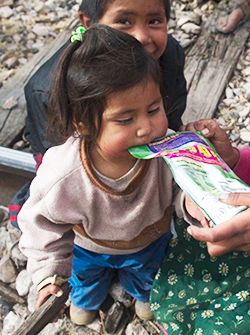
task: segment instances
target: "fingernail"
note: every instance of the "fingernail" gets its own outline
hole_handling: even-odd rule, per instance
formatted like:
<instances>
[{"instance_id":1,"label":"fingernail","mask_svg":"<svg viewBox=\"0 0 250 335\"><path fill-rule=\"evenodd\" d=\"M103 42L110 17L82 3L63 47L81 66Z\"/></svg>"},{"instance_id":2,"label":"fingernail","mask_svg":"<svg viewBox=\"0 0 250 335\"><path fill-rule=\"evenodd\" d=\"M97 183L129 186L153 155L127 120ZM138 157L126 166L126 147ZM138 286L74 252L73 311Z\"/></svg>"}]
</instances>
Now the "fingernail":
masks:
<instances>
[{"instance_id":1,"label":"fingernail","mask_svg":"<svg viewBox=\"0 0 250 335\"><path fill-rule=\"evenodd\" d=\"M209 133L209 132L208 128L203 128L205 129L201 130L202 135L208 135Z\"/></svg>"},{"instance_id":2,"label":"fingernail","mask_svg":"<svg viewBox=\"0 0 250 335\"><path fill-rule=\"evenodd\" d=\"M227 201L228 199L228 194L227 193L223 193L219 195L219 200L223 201Z\"/></svg>"},{"instance_id":3,"label":"fingernail","mask_svg":"<svg viewBox=\"0 0 250 335\"><path fill-rule=\"evenodd\" d=\"M55 294L57 298L58 297L61 297L63 295L63 291L61 290L59 291Z\"/></svg>"},{"instance_id":4,"label":"fingernail","mask_svg":"<svg viewBox=\"0 0 250 335\"><path fill-rule=\"evenodd\" d=\"M188 234L192 236L192 231L191 227L188 227L187 230Z\"/></svg>"}]
</instances>

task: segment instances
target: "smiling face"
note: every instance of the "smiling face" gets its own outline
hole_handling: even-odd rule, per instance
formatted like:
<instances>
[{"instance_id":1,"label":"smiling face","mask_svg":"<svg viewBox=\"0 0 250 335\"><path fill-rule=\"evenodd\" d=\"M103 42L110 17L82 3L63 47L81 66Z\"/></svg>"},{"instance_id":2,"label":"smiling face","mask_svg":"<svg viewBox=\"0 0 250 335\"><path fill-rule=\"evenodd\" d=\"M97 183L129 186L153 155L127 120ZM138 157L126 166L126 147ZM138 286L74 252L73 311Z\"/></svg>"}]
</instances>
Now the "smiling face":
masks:
<instances>
[{"instance_id":1,"label":"smiling face","mask_svg":"<svg viewBox=\"0 0 250 335\"><path fill-rule=\"evenodd\" d=\"M128 148L133 146L146 144L154 139L165 135L168 127L168 122L165 113L159 85L151 80L121 92L119 92L108 97L106 108L102 116L101 128L95 144L92 148L91 157L94 164L97 169L104 174L113 178L112 173L105 171L105 162L107 167L112 165L115 171L115 176L124 175L133 165L135 160L128 152Z\"/></svg>"},{"instance_id":2,"label":"smiling face","mask_svg":"<svg viewBox=\"0 0 250 335\"><path fill-rule=\"evenodd\" d=\"M167 22L165 8L162 0L113 0L108 3L106 7L103 15L98 21L98 23L107 25L111 27L125 32L131 35L141 42L141 43L146 50L154 59L158 59L163 53L167 44Z\"/></svg>"}]
</instances>

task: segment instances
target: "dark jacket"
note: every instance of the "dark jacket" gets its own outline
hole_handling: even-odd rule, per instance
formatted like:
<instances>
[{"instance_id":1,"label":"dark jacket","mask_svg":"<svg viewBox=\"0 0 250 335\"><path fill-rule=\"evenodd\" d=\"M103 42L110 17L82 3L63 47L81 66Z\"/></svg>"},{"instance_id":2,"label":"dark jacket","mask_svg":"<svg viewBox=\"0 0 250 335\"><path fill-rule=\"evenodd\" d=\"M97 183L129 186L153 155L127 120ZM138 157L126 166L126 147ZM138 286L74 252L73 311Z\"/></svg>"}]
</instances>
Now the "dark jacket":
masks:
<instances>
[{"instance_id":1,"label":"dark jacket","mask_svg":"<svg viewBox=\"0 0 250 335\"><path fill-rule=\"evenodd\" d=\"M49 90L53 74L53 70L55 67L61 54L69 42L67 42L64 46L55 53L31 78L25 87L25 94L27 105L27 114L25 135L30 143L34 154L40 153L44 154L47 149L57 143L50 143L47 138L47 114ZM169 36L167 47L164 53L160 59L160 63L163 73L163 81L166 93L167 110L167 114L169 122L169 129L178 130L182 123L181 118L186 106L186 98L187 94L186 87L186 82L184 76L184 53L182 48L176 40L171 36Z\"/></svg>"}]
</instances>

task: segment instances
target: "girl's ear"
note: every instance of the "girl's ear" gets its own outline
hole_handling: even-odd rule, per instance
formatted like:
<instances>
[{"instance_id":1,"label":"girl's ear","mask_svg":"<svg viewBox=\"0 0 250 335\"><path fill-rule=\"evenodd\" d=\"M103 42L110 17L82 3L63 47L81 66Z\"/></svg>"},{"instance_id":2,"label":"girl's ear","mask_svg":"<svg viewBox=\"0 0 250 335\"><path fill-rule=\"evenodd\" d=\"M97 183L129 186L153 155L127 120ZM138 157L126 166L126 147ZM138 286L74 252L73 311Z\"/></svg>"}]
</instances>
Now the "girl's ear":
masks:
<instances>
[{"instance_id":1,"label":"girl's ear","mask_svg":"<svg viewBox=\"0 0 250 335\"><path fill-rule=\"evenodd\" d=\"M85 28L89 28L91 24L91 22L88 16L87 16L81 11L79 11L78 14L79 19L81 23Z\"/></svg>"},{"instance_id":2,"label":"girl's ear","mask_svg":"<svg viewBox=\"0 0 250 335\"><path fill-rule=\"evenodd\" d=\"M87 128L84 124L85 123L79 122L77 125L74 121L73 123L75 128L80 136L85 136L89 135L89 132Z\"/></svg>"}]
</instances>

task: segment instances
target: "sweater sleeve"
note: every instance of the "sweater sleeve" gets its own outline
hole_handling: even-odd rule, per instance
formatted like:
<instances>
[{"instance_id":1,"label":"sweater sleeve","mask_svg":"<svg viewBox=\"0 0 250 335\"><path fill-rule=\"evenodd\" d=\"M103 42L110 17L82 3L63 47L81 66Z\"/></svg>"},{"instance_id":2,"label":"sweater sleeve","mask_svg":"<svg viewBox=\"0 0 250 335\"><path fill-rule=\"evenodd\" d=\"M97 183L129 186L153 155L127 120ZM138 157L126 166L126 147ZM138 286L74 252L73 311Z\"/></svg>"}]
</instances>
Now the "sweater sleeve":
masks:
<instances>
[{"instance_id":1,"label":"sweater sleeve","mask_svg":"<svg viewBox=\"0 0 250 335\"><path fill-rule=\"evenodd\" d=\"M163 55L160 60L160 64L162 69L162 72L164 87L166 94L166 110L170 128L176 131L178 131L182 123L181 119L186 107L187 94L186 81L184 74L185 55L183 49L173 36L169 35L168 40L167 47Z\"/></svg>"},{"instance_id":2,"label":"sweater sleeve","mask_svg":"<svg viewBox=\"0 0 250 335\"><path fill-rule=\"evenodd\" d=\"M35 178L31 186L29 198L22 208L18 216L18 223L22 232L19 244L21 250L28 259L27 266L27 270L31 273L33 282L36 285L44 279L55 274L65 277L71 276L71 263L74 235L71 224L64 223L55 221L49 211L46 202L46 194L41 194L38 183Z\"/></svg>"},{"instance_id":3,"label":"sweater sleeve","mask_svg":"<svg viewBox=\"0 0 250 335\"><path fill-rule=\"evenodd\" d=\"M187 101L187 95L186 80L184 75L184 71L185 59L184 51L180 45L177 45L177 55L178 62L176 79L175 86L175 90L173 94L173 98L172 103L169 109L167 105L169 124L172 125L174 130L178 131L183 123L182 122L182 116L185 110Z\"/></svg>"},{"instance_id":4,"label":"sweater sleeve","mask_svg":"<svg viewBox=\"0 0 250 335\"><path fill-rule=\"evenodd\" d=\"M250 185L250 147L246 147L239 150L240 152L240 156L239 160L233 170L234 170L235 174L239 177L246 183Z\"/></svg>"}]
</instances>

